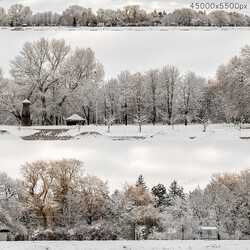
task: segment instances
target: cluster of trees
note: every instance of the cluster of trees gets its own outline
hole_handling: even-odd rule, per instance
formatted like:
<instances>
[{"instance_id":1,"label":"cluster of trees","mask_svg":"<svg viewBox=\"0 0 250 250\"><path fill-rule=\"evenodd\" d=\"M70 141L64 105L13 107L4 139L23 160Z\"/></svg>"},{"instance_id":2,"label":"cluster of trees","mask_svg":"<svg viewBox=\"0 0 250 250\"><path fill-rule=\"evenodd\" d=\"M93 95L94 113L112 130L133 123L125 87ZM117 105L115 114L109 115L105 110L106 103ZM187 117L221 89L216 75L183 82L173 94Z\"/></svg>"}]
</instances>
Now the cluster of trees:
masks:
<instances>
[{"instance_id":1,"label":"cluster of trees","mask_svg":"<svg viewBox=\"0 0 250 250\"><path fill-rule=\"evenodd\" d=\"M31 101L33 122L37 124L59 124L63 122L62 117L68 114L69 109L74 110L76 106L86 112L86 117L90 111L88 110L89 102L96 98L97 87L103 79L104 73L103 67L96 59L94 53L91 49L77 48L73 51L66 45L64 40L54 40L49 41L43 38L37 41L25 43L21 52L15 59L11 61L10 79L0 77L1 84L0 85L0 107L5 121L14 117L20 122L22 106L22 100L27 99ZM11 115L6 117L6 113Z\"/></svg>"},{"instance_id":2,"label":"cluster of trees","mask_svg":"<svg viewBox=\"0 0 250 250\"><path fill-rule=\"evenodd\" d=\"M233 116L234 120L241 119L244 123L244 120L250 117L250 63L250 46L245 46L241 51L239 56L234 57L226 64L220 66L217 71L217 87L221 92L221 102L223 107L226 120L229 121Z\"/></svg>"},{"instance_id":3,"label":"cluster of trees","mask_svg":"<svg viewBox=\"0 0 250 250\"><path fill-rule=\"evenodd\" d=\"M167 189L163 184L159 184L149 190L141 174L135 184L125 184L123 190L117 190L110 196L107 183L92 175L84 175L82 169L82 163L74 158L54 161L39 161L24 164L21 168L23 179L15 180L2 173L0 175L0 225L9 228L13 236L17 239L27 239L28 235L33 239L52 239L56 240L63 239L87 240L144 239L199 239L199 226L214 226L218 227L221 239L250 239L250 209L249 205L250 189L250 169L243 171L239 174L215 174L204 190L197 188L192 192L185 194L182 187L174 180Z\"/></svg>"},{"instance_id":4,"label":"cluster of trees","mask_svg":"<svg viewBox=\"0 0 250 250\"><path fill-rule=\"evenodd\" d=\"M250 17L236 12L227 12L220 10L211 12L210 14L206 14L206 12L201 11L197 12L191 9L185 8L181 9L177 9L167 14L166 11L159 11L147 12L142 9L141 10L139 5L130 5L126 6L122 9L113 10L111 9L99 9L95 14L91 8L87 8L77 5L70 6L60 14L49 11L47 12L33 14L29 6L24 6L21 4L12 4L6 13L5 9L0 7L0 25L3 26L13 26L12 27L25 25L32 26L58 26L62 25L67 26L144 26L153 26L157 25L170 26L236 26L250 26Z\"/></svg>"},{"instance_id":5,"label":"cluster of trees","mask_svg":"<svg viewBox=\"0 0 250 250\"><path fill-rule=\"evenodd\" d=\"M215 80L208 80L191 72L181 74L177 67L169 65L159 69L152 69L145 72L137 72L133 74L128 71L123 71L115 78L104 81L104 72L102 64L97 61L93 51L89 48L78 48L71 50L64 40L48 40L41 38L40 40L25 43L19 55L11 61L10 77L6 78L0 71L0 123L9 124L21 123L22 102L25 98L31 101L32 124L52 125L64 124L64 118L76 113L84 117L88 123L107 124L109 129L111 124L138 124L140 132L143 124L148 123L154 124L159 123L168 124L196 122L203 123L204 131L208 121L215 122L241 122L249 120L250 94L250 47L246 46L241 50L240 55L232 58L228 64L219 66Z\"/></svg>"}]
</instances>

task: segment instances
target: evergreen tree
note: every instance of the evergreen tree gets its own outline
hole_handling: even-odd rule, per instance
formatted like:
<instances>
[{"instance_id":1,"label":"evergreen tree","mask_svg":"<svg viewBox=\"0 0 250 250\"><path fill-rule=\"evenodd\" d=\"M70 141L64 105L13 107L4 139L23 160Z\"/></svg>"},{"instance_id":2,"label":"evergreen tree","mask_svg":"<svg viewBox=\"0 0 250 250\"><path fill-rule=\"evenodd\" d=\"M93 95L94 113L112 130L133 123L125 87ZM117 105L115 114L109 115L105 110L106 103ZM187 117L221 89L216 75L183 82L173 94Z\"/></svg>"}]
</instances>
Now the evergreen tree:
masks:
<instances>
[{"instance_id":1,"label":"evergreen tree","mask_svg":"<svg viewBox=\"0 0 250 250\"><path fill-rule=\"evenodd\" d=\"M142 188L146 190L147 188L145 180L144 182L144 177L140 174L136 183L136 187L140 186L144 187Z\"/></svg>"},{"instance_id":2,"label":"evergreen tree","mask_svg":"<svg viewBox=\"0 0 250 250\"><path fill-rule=\"evenodd\" d=\"M177 181L174 180L171 184L169 188L169 196L173 199L177 197L179 197L183 199L185 199L185 195L183 189L183 187L178 185Z\"/></svg>"},{"instance_id":3,"label":"evergreen tree","mask_svg":"<svg viewBox=\"0 0 250 250\"><path fill-rule=\"evenodd\" d=\"M170 205L169 198L169 197L166 191L166 187L162 184L157 184L159 185L154 186L151 191L151 192L155 198L155 206L157 207L168 206Z\"/></svg>"}]
</instances>

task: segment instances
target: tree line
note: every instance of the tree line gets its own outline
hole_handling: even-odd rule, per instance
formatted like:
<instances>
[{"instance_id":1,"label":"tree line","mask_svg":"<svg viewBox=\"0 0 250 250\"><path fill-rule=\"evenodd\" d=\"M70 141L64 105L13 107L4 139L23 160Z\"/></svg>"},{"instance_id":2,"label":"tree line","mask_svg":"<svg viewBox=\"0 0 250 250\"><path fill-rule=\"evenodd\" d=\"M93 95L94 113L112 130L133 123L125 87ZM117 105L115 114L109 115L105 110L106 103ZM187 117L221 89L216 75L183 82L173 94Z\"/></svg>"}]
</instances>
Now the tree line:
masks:
<instances>
[{"instance_id":1,"label":"tree line","mask_svg":"<svg viewBox=\"0 0 250 250\"><path fill-rule=\"evenodd\" d=\"M140 5L132 5L124 6L124 8L115 10L109 9L98 9L95 14L91 8L87 8L77 5L70 6L60 14L51 11L32 14L33 13L29 6L25 6L21 4L12 4L6 13L4 8L0 7L0 26L9 26L13 27L24 26L71 26L75 27L80 26L104 26L108 27L137 26L154 26L158 25L167 26L242 26L250 26L250 17L236 12L228 12L221 10L213 11L207 15L205 11L196 11L187 8L177 9L172 12L160 11L155 10L150 12L140 9Z\"/></svg>"},{"instance_id":2,"label":"tree line","mask_svg":"<svg viewBox=\"0 0 250 250\"><path fill-rule=\"evenodd\" d=\"M125 184L122 190L116 190L110 195L108 188L108 183L93 175L83 175L82 162L75 159L65 159L54 161L38 161L21 165L22 179L12 179L4 173L0 173L0 223L2 227L10 228L11 236L18 240L30 239L37 240L103 240L174 239L199 239L199 226L214 226L218 228L221 239L250 239L249 200L250 170L245 170L238 174L230 173L214 174L209 184L203 189L199 187L187 194L177 182L173 181L168 188L163 184L155 185L152 189L148 188L142 174L134 184Z\"/></svg>"},{"instance_id":3,"label":"tree line","mask_svg":"<svg viewBox=\"0 0 250 250\"><path fill-rule=\"evenodd\" d=\"M0 70L0 124L19 124L21 120L22 101L27 98L31 103L31 117L33 125L55 125L64 124L67 117L76 113L85 118L87 124L106 124L109 128L113 124L137 124L141 130L142 125L148 123L155 124L159 123L163 124L196 123L202 123L205 128L209 121L214 123L227 122L249 122L250 94L250 47L246 46L241 49L239 56L235 56L226 64L219 66L214 80L209 80L192 72L181 73L176 66L168 65L159 69L153 69L143 72L130 73L129 71L123 71L114 78L104 81L104 70L102 64L98 62L93 51L89 48L77 48L73 50L67 45L63 39L59 40L54 39L48 40L42 38L33 42L26 42L19 54L10 63L10 76L6 78Z\"/></svg>"}]
</instances>

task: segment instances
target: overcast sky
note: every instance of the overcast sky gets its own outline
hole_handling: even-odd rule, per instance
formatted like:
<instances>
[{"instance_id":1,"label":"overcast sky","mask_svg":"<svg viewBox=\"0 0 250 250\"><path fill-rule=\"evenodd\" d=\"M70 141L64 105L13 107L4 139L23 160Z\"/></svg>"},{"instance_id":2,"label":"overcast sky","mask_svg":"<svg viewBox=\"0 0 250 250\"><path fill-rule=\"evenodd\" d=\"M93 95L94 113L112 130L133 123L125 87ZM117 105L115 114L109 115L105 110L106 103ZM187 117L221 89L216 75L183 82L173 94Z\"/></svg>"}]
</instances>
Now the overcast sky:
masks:
<instances>
[{"instance_id":1,"label":"overcast sky","mask_svg":"<svg viewBox=\"0 0 250 250\"><path fill-rule=\"evenodd\" d=\"M15 32L8 30L0 30L0 66L7 75L9 68L9 61L15 57L20 51L25 41L33 41L43 37L50 39L55 38L64 38L67 44L71 45L72 49L76 47L90 47L95 53L96 57L104 66L106 79L114 77L123 70L129 70L133 73L137 71L143 71L155 68L159 68L165 65L174 65L178 67L182 73L189 70L203 76L213 78L219 65L223 63L227 63L230 58L239 54L240 49L247 44L250 45L250 31L188 31L170 31L166 32L162 31L82 31L52 30L33 31L32 29L20 32Z\"/></svg>"},{"instance_id":2,"label":"overcast sky","mask_svg":"<svg viewBox=\"0 0 250 250\"><path fill-rule=\"evenodd\" d=\"M90 7L94 10L98 10L100 8L113 8L111 9L123 8L123 6L133 4L137 4L141 6L141 8L148 10L148 11L156 9L159 10L166 10L167 12L172 11L177 8L182 8L184 7L189 8L191 3L201 2L202 1L180 0L176 0L172 1L164 0L153 1L149 0L140 0L136 1L126 0L23 0L19 1L13 0L0 0L0 6L8 9L12 3L21 3L24 5L30 6L34 12L45 11L52 11L60 13L68 7L68 6L76 4L86 7ZM213 3L229 2L238 3L243 3L247 4L249 0L240 0L242 1L234 0L226 1L216 0L212 0ZM249 9L240 11L242 13L249 13ZM210 1L206 1L209 3Z\"/></svg>"},{"instance_id":3,"label":"overcast sky","mask_svg":"<svg viewBox=\"0 0 250 250\"><path fill-rule=\"evenodd\" d=\"M162 183L167 186L175 179L184 187L186 192L195 189L199 184L202 189L209 183L212 173L234 172L238 173L243 170L249 168L250 159L249 152L249 144L245 143L241 140L231 140L227 141L225 138L217 141L209 140L209 135L205 141L186 140L184 139L164 142L160 140L117 142L98 138L68 141L18 141L14 140L4 141L0 141L0 155L1 171L6 171L11 177L20 177L20 165L26 162L32 162L38 160L56 160L64 158L75 158L84 162L85 174L93 174L104 180L109 180L109 185L111 190L122 189L124 182L135 183L139 175L143 175L149 187Z\"/></svg>"}]
</instances>

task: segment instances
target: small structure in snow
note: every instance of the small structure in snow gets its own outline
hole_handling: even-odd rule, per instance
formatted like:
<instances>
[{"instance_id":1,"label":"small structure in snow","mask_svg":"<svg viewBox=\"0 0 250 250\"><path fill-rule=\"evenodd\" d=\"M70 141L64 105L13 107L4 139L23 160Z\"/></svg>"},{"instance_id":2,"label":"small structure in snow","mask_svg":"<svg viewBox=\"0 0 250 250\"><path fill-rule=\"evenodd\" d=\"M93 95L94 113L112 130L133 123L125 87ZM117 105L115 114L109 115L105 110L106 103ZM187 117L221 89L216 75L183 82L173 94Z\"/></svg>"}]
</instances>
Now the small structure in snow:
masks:
<instances>
[{"instance_id":1,"label":"small structure in snow","mask_svg":"<svg viewBox=\"0 0 250 250\"><path fill-rule=\"evenodd\" d=\"M0 241L7 241L8 240L8 236L9 230L7 229L0 229Z\"/></svg>"},{"instance_id":2,"label":"small structure in snow","mask_svg":"<svg viewBox=\"0 0 250 250\"><path fill-rule=\"evenodd\" d=\"M73 115L67 118L66 117L66 122L68 126L71 125L84 125L85 123L85 119L80 116L76 114L73 114Z\"/></svg>"},{"instance_id":3,"label":"small structure in snow","mask_svg":"<svg viewBox=\"0 0 250 250\"><path fill-rule=\"evenodd\" d=\"M200 227L200 240L218 240L218 231L216 227Z\"/></svg>"},{"instance_id":4,"label":"small structure in snow","mask_svg":"<svg viewBox=\"0 0 250 250\"><path fill-rule=\"evenodd\" d=\"M31 126L30 113L30 101L26 99L23 102L23 106L21 120L21 125L24 126Z\"/></svg>"}]
</instances>

